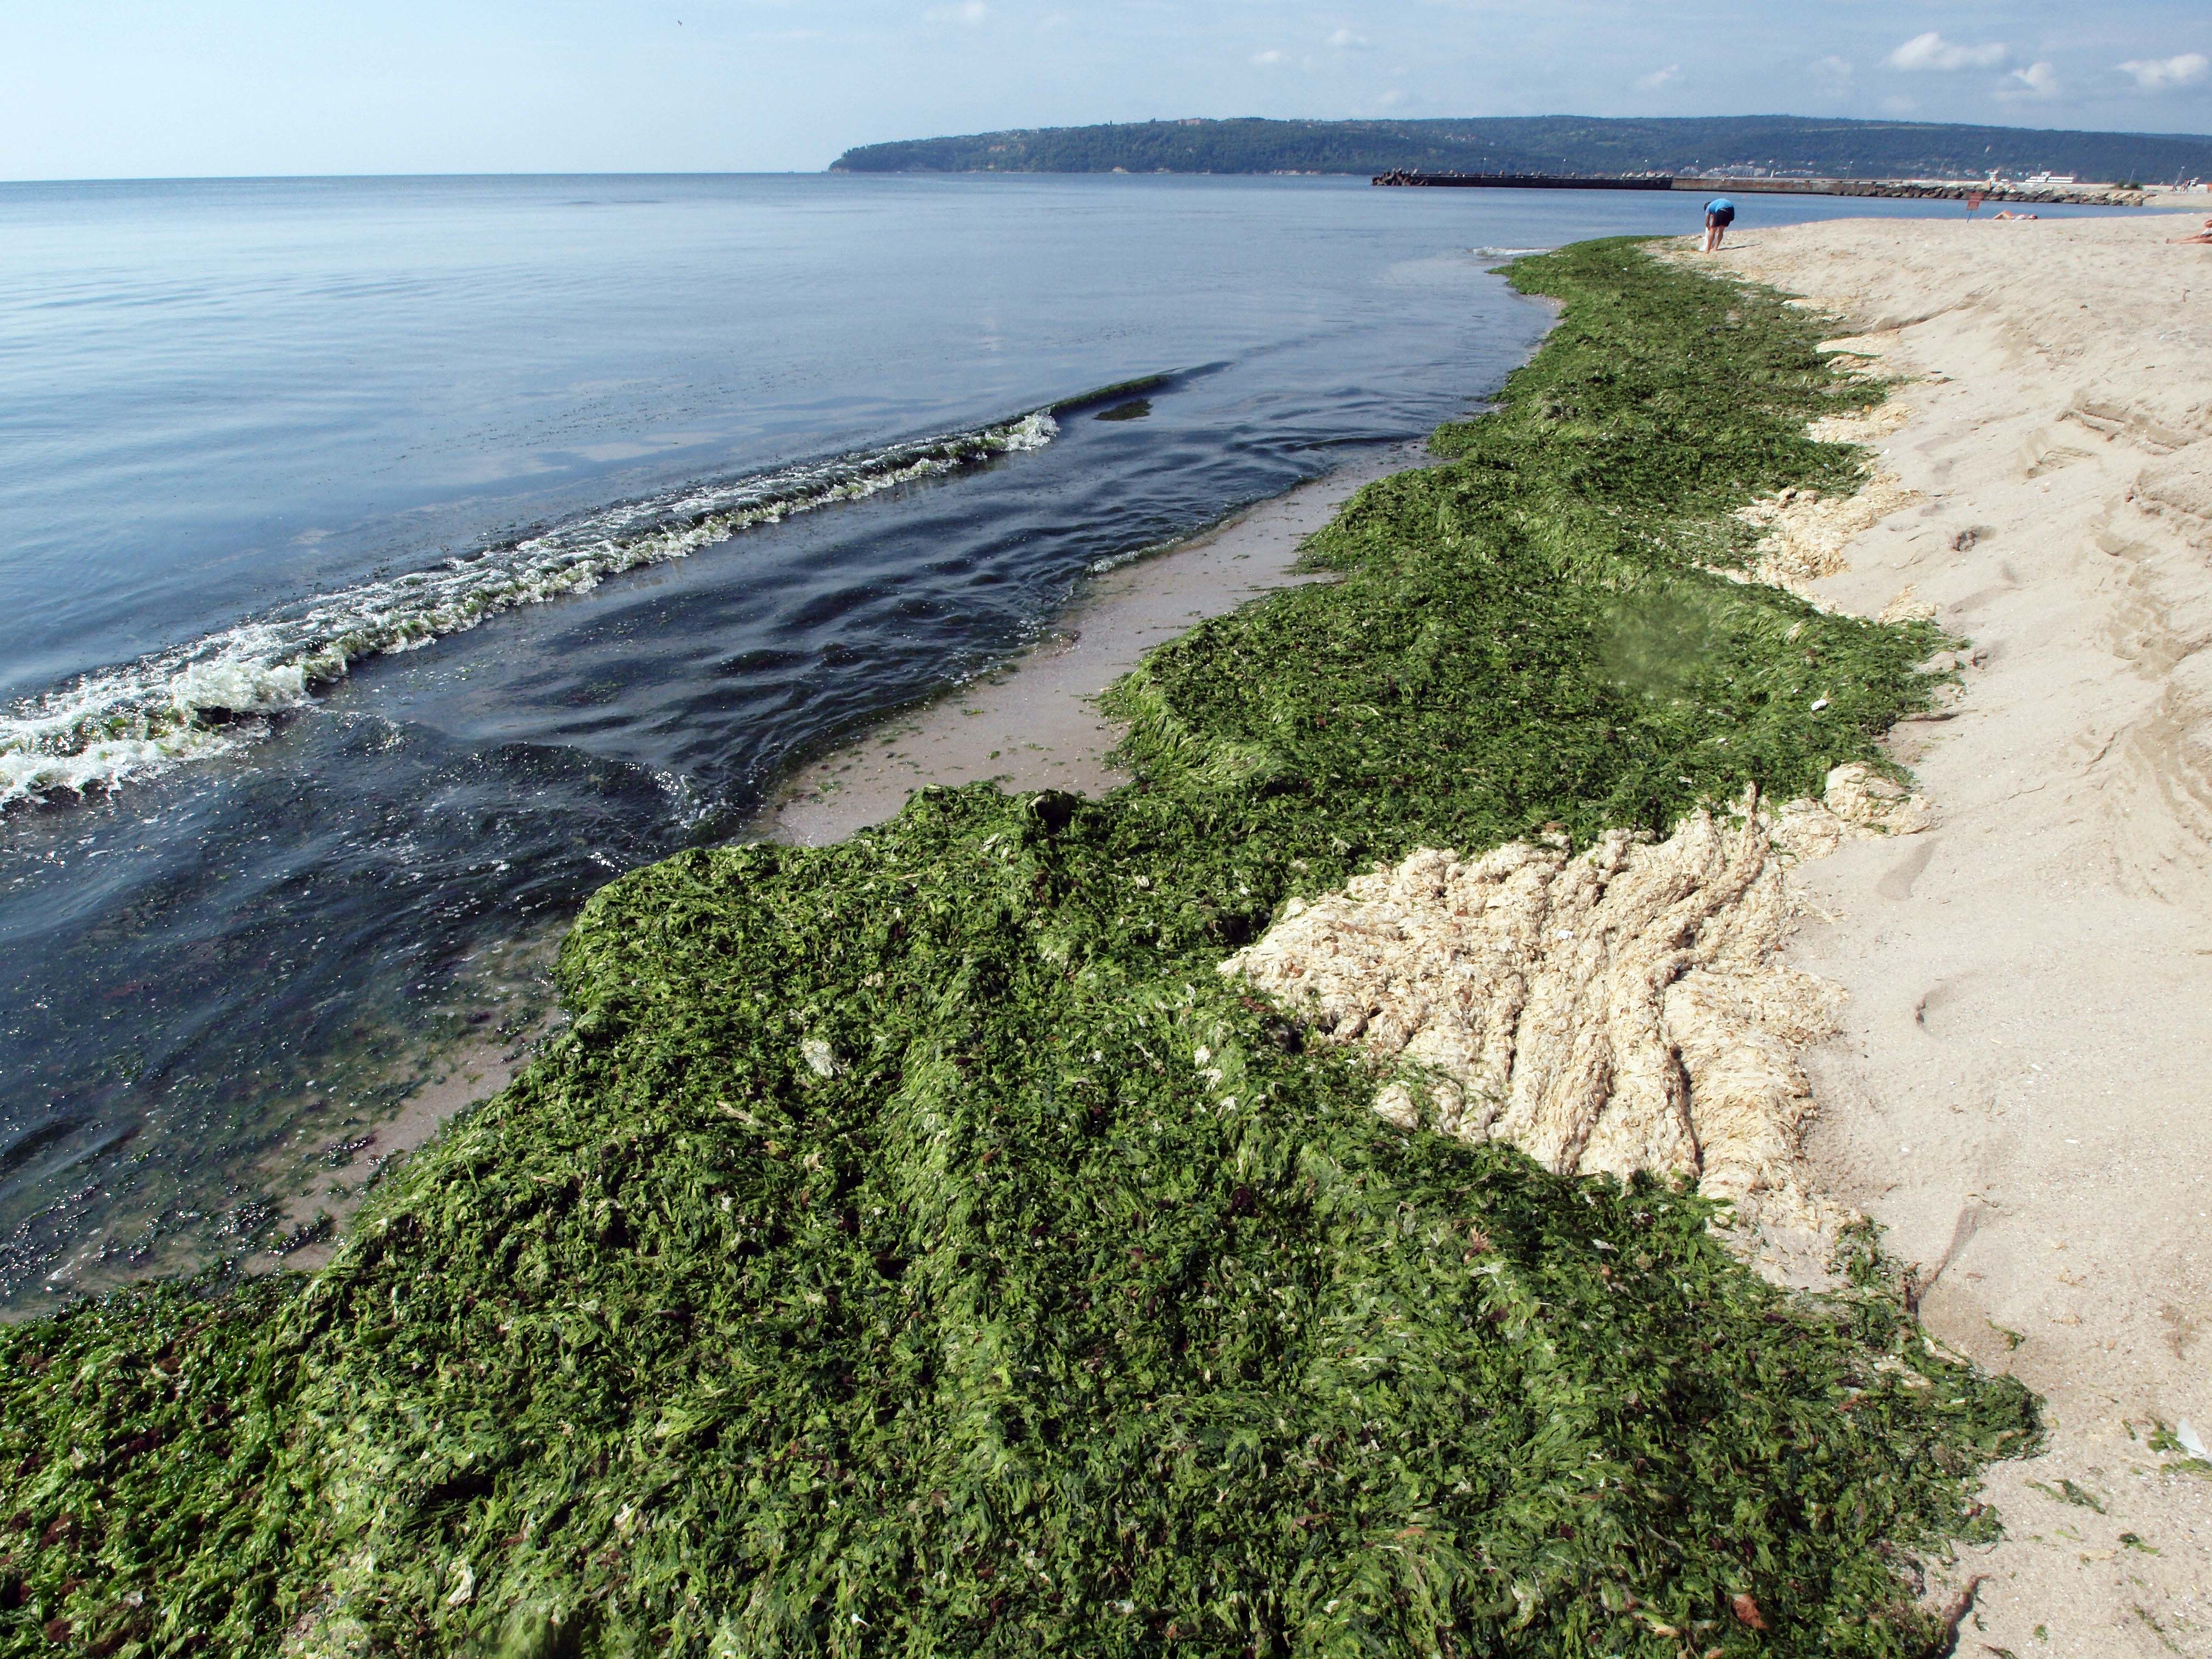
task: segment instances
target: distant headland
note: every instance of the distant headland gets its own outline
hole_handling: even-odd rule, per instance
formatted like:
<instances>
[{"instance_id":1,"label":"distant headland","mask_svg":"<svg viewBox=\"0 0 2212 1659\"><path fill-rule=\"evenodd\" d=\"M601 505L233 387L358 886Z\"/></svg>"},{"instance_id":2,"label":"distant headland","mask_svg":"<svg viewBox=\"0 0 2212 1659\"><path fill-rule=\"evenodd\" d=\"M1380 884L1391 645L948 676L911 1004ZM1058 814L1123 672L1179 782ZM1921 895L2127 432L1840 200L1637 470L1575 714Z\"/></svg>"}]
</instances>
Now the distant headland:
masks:
<instances>
[{"instance_id":1,"label":"distant headland","mask_svg":"<svg viewBox=\"0 0 2212 1659\"><path fill-rule=\"evenodd\" d=\"M1516 173L1562 175L1652 173L1885 178L2018 179L2041 173L2155 185L2212 177L2212 136L2106 132L1783 116L1633 119L1548 116L1404 120L1181 119L1015 131L868 144L847 150L830 170L853 173L938 172L1272 173Z\"/></svg>"}]
</instances>

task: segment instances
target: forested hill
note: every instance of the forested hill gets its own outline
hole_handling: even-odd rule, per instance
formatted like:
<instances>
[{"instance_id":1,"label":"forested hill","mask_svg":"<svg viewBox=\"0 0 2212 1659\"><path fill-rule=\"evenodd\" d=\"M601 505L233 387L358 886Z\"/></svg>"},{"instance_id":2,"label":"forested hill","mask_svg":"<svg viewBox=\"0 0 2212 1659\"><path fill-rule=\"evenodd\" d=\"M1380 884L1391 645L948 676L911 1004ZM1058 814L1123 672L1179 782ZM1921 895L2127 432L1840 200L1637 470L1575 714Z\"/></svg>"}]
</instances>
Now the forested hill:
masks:
<instances>
[{"instance_id":1,"label":"forested hill","mask_svg":"<svg viewBox=\"0 0 2212 1659\"><path fill-rule=\"evenodd\" d=\"M2138 179L2151 183L2212 175L2212 137L2097 132L1773 116L1664 119L1558 117L1372 121L1180 120L1018 131L864 145L847 151L831 167L843 172L1103 172L1375 173L1399 167L1435 172L1519 171L1571 173L1686 173L1746 164L1841 177L1975 176L1996 167L2014 175L2046 169L2100 180Z\"/></svg>"}]
</instances>

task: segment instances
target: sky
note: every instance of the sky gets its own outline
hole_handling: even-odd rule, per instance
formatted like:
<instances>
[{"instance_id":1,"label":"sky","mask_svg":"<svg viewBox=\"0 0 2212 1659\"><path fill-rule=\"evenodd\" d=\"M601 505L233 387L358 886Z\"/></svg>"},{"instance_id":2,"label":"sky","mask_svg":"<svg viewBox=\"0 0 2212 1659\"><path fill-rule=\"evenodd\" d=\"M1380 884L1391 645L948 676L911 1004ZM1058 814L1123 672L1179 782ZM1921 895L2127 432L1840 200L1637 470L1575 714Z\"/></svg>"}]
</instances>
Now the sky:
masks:
<instances>
[{"instance_id":1,"label":"sky","mask_svg":"<svg viewBox=\"0 0 2212 1659\"><path fill-rule=\"evenodd\" d=\"M2212 134L2212 4L2203 0L1831 0L1818 5L1759 0L7 0L0 5L0 179L429 173L817 170L854 143L1006 128L1198 116L1682 115L1790 113Z\"/></svg>"}]
</instances>

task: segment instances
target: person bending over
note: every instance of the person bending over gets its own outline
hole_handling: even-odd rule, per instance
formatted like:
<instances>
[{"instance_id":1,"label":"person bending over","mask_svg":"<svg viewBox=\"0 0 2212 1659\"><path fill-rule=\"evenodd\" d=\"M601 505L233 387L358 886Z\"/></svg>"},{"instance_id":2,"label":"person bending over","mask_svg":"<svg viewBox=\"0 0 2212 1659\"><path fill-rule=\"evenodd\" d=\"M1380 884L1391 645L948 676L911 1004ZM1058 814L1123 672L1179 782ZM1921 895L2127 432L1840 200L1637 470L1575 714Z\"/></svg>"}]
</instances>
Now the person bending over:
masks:
<instances>
[{"instance_id":1,"label":"person bending over","mask_svg":"<svg viewBox=\"0 0 2212 1659\"><path fill-rule=\"evenodd\" d=\"M1726 197L1717 197L1709 201L1705 209L1705 232L1703 252L1708 254L1715 253L1720 249L1726 230L1732 222L1735 211L1733 203Z\"/></svg>"}]
</instances>

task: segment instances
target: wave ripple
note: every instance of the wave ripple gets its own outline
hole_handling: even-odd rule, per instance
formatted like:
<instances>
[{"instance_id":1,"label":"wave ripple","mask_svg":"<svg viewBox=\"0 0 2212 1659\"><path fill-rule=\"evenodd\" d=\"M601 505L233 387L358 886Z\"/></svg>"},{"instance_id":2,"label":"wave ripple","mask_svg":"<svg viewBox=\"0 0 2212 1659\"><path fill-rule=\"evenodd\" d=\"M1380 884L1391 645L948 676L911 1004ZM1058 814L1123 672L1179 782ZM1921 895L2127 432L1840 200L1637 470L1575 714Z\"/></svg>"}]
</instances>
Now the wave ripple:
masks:
<instances>
[{"instance_id":1,"label":"wave ripple","mask_svg":"<svg viewBox=\"0 0 2212 1659\"><path fill-rule=\"evenodd\" d=\"M325 594L15 704L0 717L0 809L118 785L234 749L270 730L263 716L300 706L368 656L419 648L515 607L587 592L610 575L681 557L748 529L1048 444L1059 429L1049 411L1040 411L983 428L927 438L722 483L697 485L608 508L520 540L423 569Z\"/></svg>"}]
</instances>

